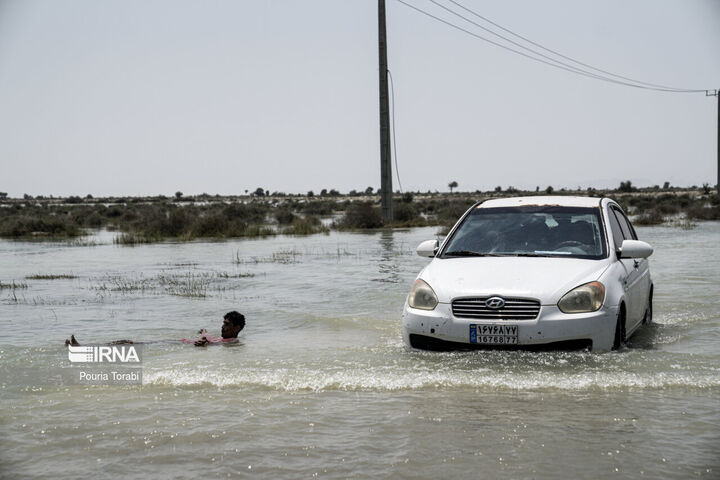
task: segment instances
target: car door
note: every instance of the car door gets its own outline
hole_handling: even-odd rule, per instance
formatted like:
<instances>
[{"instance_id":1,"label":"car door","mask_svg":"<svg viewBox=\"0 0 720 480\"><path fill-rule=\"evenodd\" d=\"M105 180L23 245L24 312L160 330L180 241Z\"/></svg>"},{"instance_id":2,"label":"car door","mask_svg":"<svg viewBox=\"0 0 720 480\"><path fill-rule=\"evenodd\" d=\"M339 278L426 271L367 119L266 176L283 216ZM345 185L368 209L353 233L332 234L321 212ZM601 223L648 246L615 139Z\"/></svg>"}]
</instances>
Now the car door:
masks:
<instances>
[{"instance_id":1,"label":"car door","mask_svg":"<svg viewBox=\"0 0 720 480\"><path fill-rule=\"evenodd\" d=\"M626 328L626 332L630 333L641 324L645 310L646 302L649 292L649 261L645 258L623 258L621 261L627 273L624 287L626 291L627 308ZM622 232L623 239L628 240L637 240L636 232L623 212L615 206L611 206L611 211L614 215Z\"/></svg>"}]
</instances>

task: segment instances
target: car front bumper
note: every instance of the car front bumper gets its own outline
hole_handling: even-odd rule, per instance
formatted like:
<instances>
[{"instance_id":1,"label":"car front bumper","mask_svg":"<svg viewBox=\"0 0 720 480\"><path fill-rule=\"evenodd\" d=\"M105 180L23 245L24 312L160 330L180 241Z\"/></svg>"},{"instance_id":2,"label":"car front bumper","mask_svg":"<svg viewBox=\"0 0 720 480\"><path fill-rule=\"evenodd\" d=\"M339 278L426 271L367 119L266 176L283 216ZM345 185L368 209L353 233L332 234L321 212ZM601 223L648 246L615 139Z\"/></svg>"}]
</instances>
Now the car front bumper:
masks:
<instances>
[{"instance_id":1,"label":"car front bumper","mask_svg":"<svg viewBox=\"0 0 720 480\"><path fill-rule=\"evenodd\" d=\"M511 346L524 347L548 345L557 343L590 342L594 351L606 351L612 348L618 311L616 307L601 307L598 311L579 314L567 314L560 311L556 305L542 305L537 317L532 320L490 320L455 317L452 312L451 305L447 303L439 303L434 310L429 311L411 308L406 303L403 311L402 326L404 342L409 346L441 345L452 348L453 346L471 348L500 346L497 344L471 343L471 325L497 327L517 326L517 343Z\"/></svg>"}]
</instances>

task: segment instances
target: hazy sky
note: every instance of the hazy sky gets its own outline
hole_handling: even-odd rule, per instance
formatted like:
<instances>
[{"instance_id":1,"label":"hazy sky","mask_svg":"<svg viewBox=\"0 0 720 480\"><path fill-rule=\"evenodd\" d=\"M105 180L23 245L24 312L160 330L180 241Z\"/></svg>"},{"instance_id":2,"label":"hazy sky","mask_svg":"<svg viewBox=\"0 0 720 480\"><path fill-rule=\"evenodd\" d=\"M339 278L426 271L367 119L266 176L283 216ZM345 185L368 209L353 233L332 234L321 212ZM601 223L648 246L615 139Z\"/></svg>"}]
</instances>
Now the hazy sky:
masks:
<instances>
[{"instance_id":1,"label":"hazy sky","mask_svg":"<svg viewBox=\"0 0 720 480\"><path fill-rule=\"evenodd\" d=\"M0 190L12 195L133 195L186 193L236 194L257 188L294 193L336 188L342 192L379 186L377 3L373 0L235 0L193 1L171 0L0 0ZM387 0L389 65L395 84L398 167L403 190L445 190L452 179L464 190L491 189L498 185L522 188L613 186L629 178L635 185L716 183L717 99L700 94L663 93L620 86L575 75L517 56L441 24L393 0ZM482 15L549 48L611 72L649 82L694 89L720 89L720 0L457 0ZM454 18L427 0L405 0L442 18ZM467 22L463 26L489 36Z\"/></svg>"}]
</instances>

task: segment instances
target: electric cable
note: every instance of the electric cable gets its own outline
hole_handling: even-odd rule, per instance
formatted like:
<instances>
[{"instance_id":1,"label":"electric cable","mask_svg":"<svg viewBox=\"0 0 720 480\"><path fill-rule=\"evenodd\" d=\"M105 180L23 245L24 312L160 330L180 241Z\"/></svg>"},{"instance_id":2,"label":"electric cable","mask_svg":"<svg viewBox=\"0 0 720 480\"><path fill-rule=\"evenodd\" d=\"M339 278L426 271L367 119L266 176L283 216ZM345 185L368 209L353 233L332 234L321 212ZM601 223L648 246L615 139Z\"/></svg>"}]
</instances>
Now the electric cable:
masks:
<instances>
[{"instance_id":1,"label":"electric cable","mask_svg":"<svg viewBox=\"0 0 720 480\"><path fill-rule=\"evenodd\" d=\"M524 41L564 59L585 67L605 74L625 80L644 85L685 92L699 93L706 90L680 88L647 82L642 81L613 73L580 61L551 49L546 47L503 26L495 22L465 6L455 0L447 0L451 3L459 7L480 19ZM437 4L435 1L432 2ZM486 30L492 32L491 30Z\"/></svg>"},{"instance_id":2,"label":"electric cable","mask_svg":"<svg viewBox=\"0 0 720 480\"><path fill-rule=\"evenodd\" d=\"M703 89L692 90L690 89L679 89L660 87L656 87L642 84L626 82L590 72L554 59L547 61L525 53L489 39L467 29L439 17L420 8L410 4L403 0L396 0L400 3L422 14L453 28L498 47L532 60L572 73L607 82L635 88L657 91L672 93L706 93L711 90ZM456 15L476 25L478 25L460 14L450 11ZM534 53L538 54L536 51L530 50ZM510 41L503 37L506 41ZM492 33L496 35L500 34Z\"/></svg>"},{"instance_id":3,"label":"electric cable","mask_svg":"<svg viewBox=\"0 0 720 480\"><path fill-rule=\"evenodd\" d=\"M392 118L392 136L393 150L394 154L393 156L395 164L395 170L399 189L401 194L403 191L400 179L398 165L398 160L396 143L395 120L395 103L394 84L393 80L392 75L389 69L387 71L388 77L390 81L390 85L392 104L391 108Z\"/></svg>"}]
</instances>

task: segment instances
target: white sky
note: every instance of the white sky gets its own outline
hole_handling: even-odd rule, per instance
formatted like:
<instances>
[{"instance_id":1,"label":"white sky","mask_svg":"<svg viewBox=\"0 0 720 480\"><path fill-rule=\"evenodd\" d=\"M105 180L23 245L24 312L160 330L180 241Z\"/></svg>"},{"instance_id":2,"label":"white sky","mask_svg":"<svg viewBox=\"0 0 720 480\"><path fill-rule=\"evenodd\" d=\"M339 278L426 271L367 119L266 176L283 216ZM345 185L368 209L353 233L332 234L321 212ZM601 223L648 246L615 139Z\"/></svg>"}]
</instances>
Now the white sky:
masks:
<instances>
[{"instance_id":1,"label":"white sky","mask_svg":"<svg viewBox=\"0 0 720 480\"><path fill-rule=\"evenodd\" d=\"M373 0L200 0L0 0L0 190L12 195L137 195L185 193L236 194L257 188L294 193L336 188L342 192L379 186L377 3ZM689 185L716 182L717 99L699 94L660 93L609 84L564 72L509 53L429 19L394 0L387 0L389 64L395 82L398 161L403 190L445 190L453 179L465 190L505 187L615 187L626 178L640 186L659 184ZM488 18L556 51L621 75L685 88L720 89L720 0L458 0ZM407 0L421 8L451 18L426 0Z\"/></svg>"}]
</instances>

